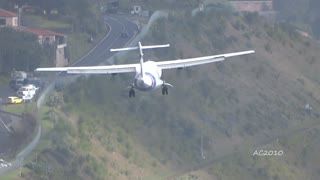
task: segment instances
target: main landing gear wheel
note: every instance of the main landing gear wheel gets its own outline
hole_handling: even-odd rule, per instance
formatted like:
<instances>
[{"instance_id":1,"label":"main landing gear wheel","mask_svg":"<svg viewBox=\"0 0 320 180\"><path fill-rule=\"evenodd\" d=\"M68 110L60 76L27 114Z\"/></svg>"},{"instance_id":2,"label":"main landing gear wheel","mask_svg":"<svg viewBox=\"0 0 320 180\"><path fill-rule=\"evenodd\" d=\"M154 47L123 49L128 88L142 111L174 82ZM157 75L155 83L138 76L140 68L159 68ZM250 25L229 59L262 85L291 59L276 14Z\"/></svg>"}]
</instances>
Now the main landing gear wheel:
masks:
<instances>
[{"instance_id":1,"label":"main landing gear wheel","mask_svg":"<svg viewBox=\"0 0 320 180\"><path fill-rule=\"evenodd\" d=\"M163 86L162 89L162 95L168 95L168 87L167 86Z\"/></svg>"},{"instance_id":2,"label":"main landing gear wheel","mask_svg":"<svg viewBox=\"0 0 320 180\"><path fill-rule=\"evenodd\" d=\"M135 97L135 91L132 87L129 91L129 98L134 97Z\"/></svg>"}]
</instances>

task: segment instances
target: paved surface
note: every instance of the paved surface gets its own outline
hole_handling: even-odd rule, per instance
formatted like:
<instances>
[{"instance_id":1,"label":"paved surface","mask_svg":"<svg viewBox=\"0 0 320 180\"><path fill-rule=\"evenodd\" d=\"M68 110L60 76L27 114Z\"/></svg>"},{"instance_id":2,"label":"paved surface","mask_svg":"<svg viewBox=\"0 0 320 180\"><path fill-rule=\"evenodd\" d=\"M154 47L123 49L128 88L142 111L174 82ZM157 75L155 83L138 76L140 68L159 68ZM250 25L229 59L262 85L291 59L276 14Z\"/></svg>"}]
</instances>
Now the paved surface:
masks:
<instances>
[{"instance_id":1,"label":"paved surface","mask_svg":"<svg viewBox=\"0 0 320 180\"><path fill-rule=\"evenodd\" d=\"M0 91L1 105L2 103L6 103L7 101L8 96L16 96L15 90L14 92L12 89L8 86L10 85L1 85L0 87ZM0 104L0 109L1 107L1 106Z\"/></svg>"},{"instance_id":2,"label":"paved surface","mask_svg":"<svg viewBox=\"0 0 320 180\"><path fill-rule=\"evenodd\" d=\"M124 17L119 15L106 16L105 23L109 25L111 29L108 35L94 48L90 52L70 66L91 66L100 64L104 62L114 54L114 52L110 52L109 49L114 48L120 48L127 44L131 39L133 39L130 44L132 45L136 45L139 39L146 35L152 23L159 18L167 17L167 13L161 12L155 12L151 17L148 23L134 39L133 38L137 33L138 29L137 25L133 23ZM16 159L11 162L7 162L11 164L5 167L0 167L0 175L17 169L26 163L24 160L29 155L39 142L41 134L41 125L38 129L37 134L33 141L23 150L17 155ZM53 88L54 84L52 81L44 90L40 96L37 102L37 107L39 108L48 92L50 92ZM130 37L126 38L121 38L121 33L126 29ZM6 89L4 86L3 92L10 93L10 88ZM3 87L0 87L0 94ZM107 64L112 62L108 62ZM1 123L0 126L1 129Z\"/></svg>"},{"instance_id":3,"label":"paved surface","mask_svg":"<svg viewBox=\"0 0 320 180\"><path fill-rule=\"evenodd\" d=\"M21 116L6 112L0 111L0 158L1 160L1 155L7 152L12 148L14 144L14 140L10 133L13 131L10 128L12 124L12 123L23 120L22 119Z\"/></svg>"},{"instance_id":4,"label":"paved surface","mask_svg":"<svg viewBox=\"0 0 320 180\"><path fill-rule=\"evenodd\" d=\"M16 119L10 117L9 115L3 114L0 111L0 158L1 160L1 155L10 150L10 148L14 145L13 140L13 139L10 135L8 130L5 126L5 125L8 126L11 122ZM15 95L15 92L7 86L0 85L0 99L1 97L0 106L0 110L2 110L2 106L7 102L7 97L10 96Z\"/></svg>"},{"instance_id":5,"label":"paved surface","mask_svg":"<svg viewBox=\"0 0 320 180\"><path fill-rule=\"evenodd\" d=\"M120 48L126 45L134 36L137 33L138 29L137 25L130 21L126 18L122 16L118 15L107 15L103 21L110 26L110 30L107 36L94 48L90 51L83 57L70 66L89 66L98 65L103 62L104 62L114 54L114 52L110 52L110 48ZM38 143L40 139L41 131L41 125L38 130L37 134L34 140L23 150L17 155L16 159L11 162L10 166L3 167L2 165L0 168L0 174L3 174L9 171L15 170L25 163L24 160L32 151ZM0 120L0 160L1 158L1 148L4 152L8 150L10 146L10 138L8 133L5 127ZM16 93L7 86L6 87L0 86L0 97L6 101L6 99L9 95L13 95ZM50 91L50 87L52 87L52 82L44 91L38 101L38 104L42 104L39 102L46 96L46 92ZM121 38L121 34L123 31L127 31L129 36L126 38ZM6 124L12 123L7 118L3 118Z\"/></svg>"},{"instance_id":6,"label":"paved surface","mask_svg":"<svg viewBox=\"0 0 320 180\"><path fill-rule=\"evenodd\" d=\"M105 61L110 57L116 53L114 52L110 52L111 47L112 48L120 48L124 46L136 33L138 30L137 25L133 23L126 18L122 16L118 15L114 15L110 16L107 15L104 20L106 24L108 24L111 28L111 29L108 36L100 42L97 47L92 50L86 55L82 58L73 64L71 65L74 66L90 66L97 65ZM129 36L126 38L120 38L121 34L123 31L127 31Z\"/></svg>"},{"instance_id":7,"label":"paved surface","mask_svg":"<svg viewBox=\"0 0 320 180\"><path fill-rule=\"evenodd\" d=\"M110 57L114 54L114 52L110 52L109 49L123 47L136 33L138 29L136 25L124 17L117 15L113 15L111 16L106 16L104 20L106 24L108 24L111 29L108 35L93 49L87 54L72 65L73 66L88 66L97 65L104 61ZM7 96L16 96L16 92L7 85L0 85L0 109L3 104L7 102ZM8 139L8 133L0 120L0 155L5 151L3 147L5 147L5 144L8 144L8 141L4 139ZM123 31L127 31L129 36L126 38L121 38L120 36ZM9 122L5 122L10 124L10 119Z\"/></svg>"},{"instance_id":8,"label":"paved surface","mask_svg":"<svg viewBox=\"0 0 320 180\"><path fill-rule=\"evenodd\" d=\"M13 144L12 142L12 138L7 130L3 124L4 123L2 122L7 123L3 121L6 121L0 117L0 159L2 154L8 151Z\"/></svg>"},{"instance_id":9,"label":"paved surface","mask_svg":"<svg viewBox=\"0 0 320 180\"><path fill-rule=\"evenodd\" d=\"M106 24L108 24L111 29L108 35L94 48L90 52L70 66L89 66L98 65L106 60L110 57L116 53L114 52L110 52L110 48L121 48L137 33L138 29L137 25L133 23L123 16L119 15L107 15L104 20ZM16 96L16 94L9 86L5 85L0 85L0 94L1 102L6 102L8 96ZM120 38L122 31L127 31L129 36L126 38Z\"/></svg>"}]
</instances>

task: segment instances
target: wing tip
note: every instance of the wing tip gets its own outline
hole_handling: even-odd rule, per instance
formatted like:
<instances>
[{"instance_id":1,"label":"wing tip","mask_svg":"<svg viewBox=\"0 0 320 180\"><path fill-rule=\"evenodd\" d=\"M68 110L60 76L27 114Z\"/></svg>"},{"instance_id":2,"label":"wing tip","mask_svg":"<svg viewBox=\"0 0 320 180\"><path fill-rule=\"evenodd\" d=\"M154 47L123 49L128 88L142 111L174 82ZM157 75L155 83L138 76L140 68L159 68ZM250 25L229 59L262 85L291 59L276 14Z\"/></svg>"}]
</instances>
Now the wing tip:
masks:
<instances>
[{"instance_id":1,"label":"wing tip","mask_svg":"<svg viewBox=\"0 0 320 180\"><path fill-rule=\"evenodd\" d=\"M33 71L38 72L44 71L42 69L44 68L38 68Z\"/></svg>"},{"instance_id":2,"label":"wing tip","mask_svg":"<svg viewBox=\"0 0 320 180\"><path fill-rule=\"evenodd\" d=\"M38 72L61 72L69 70L67 69L53 68L38 68L33 71Z\"/></svg>"}]
</instances>

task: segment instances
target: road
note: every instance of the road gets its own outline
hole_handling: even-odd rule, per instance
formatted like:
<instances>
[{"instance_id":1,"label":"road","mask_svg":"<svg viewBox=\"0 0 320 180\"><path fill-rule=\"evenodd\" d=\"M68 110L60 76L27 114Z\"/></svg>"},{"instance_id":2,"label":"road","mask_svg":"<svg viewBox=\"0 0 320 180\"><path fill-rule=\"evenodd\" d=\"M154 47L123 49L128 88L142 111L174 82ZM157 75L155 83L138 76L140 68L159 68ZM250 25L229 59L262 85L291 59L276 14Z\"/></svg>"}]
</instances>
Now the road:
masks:
<instances>
[{"instance_id":1,"label":"road","mask_svg":"<svg viewBox=\"0 0 320 180\"><path fill-rule=\"evenodd\" d=\"M137 33L138 29L137 25L133 23L126 18L120 15L113 15L111 16L106 16L104 20L106 24L108 24L110 28L110 30L107 36L93 49L87 54L83 57L71 65L72 66L89 66L98 65L103 62L107 60L110 57L116 53L108 51L112 48L119 48L125 46L128 42L129 40L133 38L136 33ZM126 38L120 38L121 34L123 31L127 31L129 36Z\"/></svg>"},{"instance_id":2,"label":"road","mask_svg":"<svg viewBox=\"0 0 320 180\"><path fill-rule=\"evenodd\" d=\"M104 62L114 54L114 52L110 52L109 49L114 48L119 48L125 46L136 34L138 30L137 25L132 22L125 17L121 15L107 15L104 17L104 21L110 28L110 30L106 36L91 50L84 56L70 66L89 66L98 65L103 62ZM3 174L9 171L15 170L21 166L25 162L22 162L32 151L35 147L39 141L41 132L41 128L40 126L37 135L33 141L24 149L20 152L16 159L11 162L12 166L4 167L0 168L0 174ZM13 92L7 87L0 87L0 96L4 101L8 97L6 96L16 94ZM2 138L0 138L0 153L1 151L1 147L8 142L6 137L10 137L1 133L5 131L4 125L0 122L0 134ZM121 34L124 30L128 32L128 38L121 38Z\"/></svg>"},{"instance_id":3,"label":"road","mask_svg":"<svg viewBox=\"0 0 320 180\"><path fill-rule=\"evenodd\" d=\"M109 49L122 47L126 44L133 38L136 33L137 33L138 29L137 25L130 21L125 17L121 15L106 15L104 18L104 22L111 28L107 36L102 40L100 42L97 46L90 51L84 56L70 66L89 66L98 65L106 60L114 54L114 52L110 52ZM3 102L7 101L7 97L11 95L16 95L16 93L7 86L0 86L0 97ZM126 38L121 38L120 36L123 31L127 31L129 36Z\"/></svg>"},{"instance_id":4,"label":"road","mask_svg":"<svg viewBox=\"0 0 320 180\"><path fill-rule=\"evenodd\" d=\"M0 85L0 108L1 110L1 105L4 103L8 102L7 101L8 96L14 95L13 96L17 94L11 89L10 88L8 85Z\"/></svg>"},{"instance_id":5,"label":"road","mask_svg":"<svg viewBox=\"0 0 320 180\"><path fill-rule=\"evenodd\" d=\"M3 114L5 113L0 112L0 158L1 160L1 155L9 151L12 146L14 145L13 138L10 134L8 130L8 129L7 125L11 123L11 122L15 120L16 119L12 119L8 114Z\"/></svg>"}]
</instances>

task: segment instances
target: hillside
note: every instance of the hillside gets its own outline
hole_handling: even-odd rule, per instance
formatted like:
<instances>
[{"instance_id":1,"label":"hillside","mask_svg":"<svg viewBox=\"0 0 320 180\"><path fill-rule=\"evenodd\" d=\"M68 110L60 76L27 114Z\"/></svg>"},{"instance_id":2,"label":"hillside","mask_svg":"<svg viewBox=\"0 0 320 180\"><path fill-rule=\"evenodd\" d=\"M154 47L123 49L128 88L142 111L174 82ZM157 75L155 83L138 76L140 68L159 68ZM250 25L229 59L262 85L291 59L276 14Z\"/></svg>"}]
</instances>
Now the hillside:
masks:
<instances>
[{"instance_id":1,"label":"hillside","mask_svg":"<svg viewBox=\"0 0 320 180\"><path fill-rule=\"evenodd\" d=\"M160 60L192 57L252 49L256 49L256 54L232 59L214 64L179 70L166 71L163 78L168 82L174 84L175 88L169 90L169 96L162 96L160 91L148 93L137 93L136 99L128 99L126 87L132 80L130 75L119 75L115 77L98 76L84 77L64 88L62 96L58 94L47 103L51 108L42 122L45 129L41 145L37 151L38 155L26 168L25 178L42 178L49 176L53 179L75 178L80 179L162 179L188 168L210 163L207 168L193 173L205 179L316 179L320 159L314 158L319 146L317 142L319 115L317 108L320 102L319 89L320 77L316 70L320 67L318 56L319 43L299 36L291 27L284 24L273 24L255 14L237 15L221 5L208 12L191 17L191 13L170 14L168 19L159 21L143 41L144 44L153 44L170 43L172 48L146 52L145 58ZM284 155L279 157L252 157L254 149L284 150ZM132 62L138 58L137 54L133 53L117 63ZM304 109L306 102L314 108L310 113ZM49 173L44 166L54 167Z\"/></svg>"},{"instance_id":2,"label":"hillside","mask_svg":"<svg viewBox=\"0 0 320 180\"><path fill-rule=\"evenodd\" d=\"M279 12L278 16L281 21L285 21L295 25L296 26L305 31L309 32L309 34L311 34L315 37L319 39L320 35L320 14L318 10L320 6L320 2L317 0L293 0L289 1L285 0L273 0L273 5L275 9L275 10Z\"/></svg>"}]
</instances>

